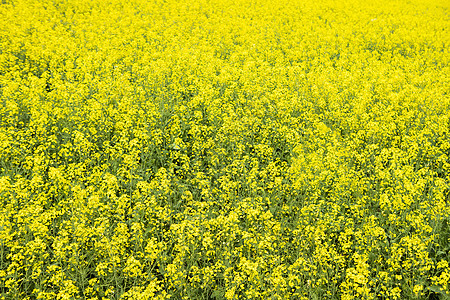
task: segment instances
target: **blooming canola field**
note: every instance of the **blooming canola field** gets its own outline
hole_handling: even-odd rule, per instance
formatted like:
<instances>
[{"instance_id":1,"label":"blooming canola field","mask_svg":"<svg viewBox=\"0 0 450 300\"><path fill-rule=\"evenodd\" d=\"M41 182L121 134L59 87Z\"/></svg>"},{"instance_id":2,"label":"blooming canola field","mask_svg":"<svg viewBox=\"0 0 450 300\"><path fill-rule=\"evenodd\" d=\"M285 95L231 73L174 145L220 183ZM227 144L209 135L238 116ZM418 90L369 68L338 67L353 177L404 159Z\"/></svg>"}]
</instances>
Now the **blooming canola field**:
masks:
<instances>
[{"instance_id":1,"label":"blooming canola field","mask_svg":"<svg viewBox=\"0 0 450 300\"><path fill-rule=\"evenodd\" d=\"M450 299L450 64L450 5L448 1L328 0L197 0L1 0L0 5L0 299L162 299L391 299Z\"/></svg>"}]
</instances>

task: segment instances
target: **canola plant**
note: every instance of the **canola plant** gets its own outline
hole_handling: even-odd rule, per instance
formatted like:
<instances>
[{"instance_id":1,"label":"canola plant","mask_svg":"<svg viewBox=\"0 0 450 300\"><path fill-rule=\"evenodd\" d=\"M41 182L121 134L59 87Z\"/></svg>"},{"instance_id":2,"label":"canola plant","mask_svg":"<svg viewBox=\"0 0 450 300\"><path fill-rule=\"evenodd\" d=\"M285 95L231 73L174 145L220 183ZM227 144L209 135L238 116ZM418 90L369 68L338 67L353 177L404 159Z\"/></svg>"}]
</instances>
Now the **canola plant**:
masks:
<instances>
[{"instance_id":1,"label":"canola plant","mask_svg":"<svg viewBox=\"0 0 450 300\"><path fill-rule=\"evenodd\" d=\"M0 299L143 299L448 299L450 272L450 64L449 1L275 0L1 0L0 5Z\"/></svg>"}]
</instances>

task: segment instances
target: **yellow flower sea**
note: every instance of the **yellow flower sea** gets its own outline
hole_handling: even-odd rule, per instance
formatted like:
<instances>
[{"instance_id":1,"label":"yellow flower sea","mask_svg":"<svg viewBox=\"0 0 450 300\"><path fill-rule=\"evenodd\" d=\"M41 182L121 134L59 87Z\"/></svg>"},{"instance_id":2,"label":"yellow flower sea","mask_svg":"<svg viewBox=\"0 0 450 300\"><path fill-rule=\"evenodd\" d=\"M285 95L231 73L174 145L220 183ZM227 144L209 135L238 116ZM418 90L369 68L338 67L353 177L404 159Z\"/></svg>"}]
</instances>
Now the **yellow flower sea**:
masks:
<instances>
[{"instance_id":1,"label":"yellow flower sea","mask_svg":"<svg viewBox=\"0 0 450 300\"><path fill-rule=\"evenodd\" d=\"M127 299L263 299L450 299L450 2L443 0L376 0L372 1L298 0L1 0L0 5L0 300Z\"/></svg>"}]
</instances>

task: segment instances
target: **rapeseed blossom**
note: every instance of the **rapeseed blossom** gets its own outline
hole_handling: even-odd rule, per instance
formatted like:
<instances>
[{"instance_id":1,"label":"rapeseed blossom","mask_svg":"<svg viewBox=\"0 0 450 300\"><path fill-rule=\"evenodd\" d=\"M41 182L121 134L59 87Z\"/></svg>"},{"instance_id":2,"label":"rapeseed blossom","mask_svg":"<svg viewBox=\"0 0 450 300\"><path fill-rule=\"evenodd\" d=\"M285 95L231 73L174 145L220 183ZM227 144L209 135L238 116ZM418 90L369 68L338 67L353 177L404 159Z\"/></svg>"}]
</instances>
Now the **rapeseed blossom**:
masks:
<instances>
[{"instance_id":1,"label":"rapeseed blossom","mask_svg":"<svg viewBox=\"0 0 450 300\"><path fill-rule=\"evenodd\" d=\"M449 297L450 191L449 4L442 0L357 1L218 0L206 1L167 0L163 1L3 0L0 4L0 299L432 299Z\"/></svg>"}]
</instances>

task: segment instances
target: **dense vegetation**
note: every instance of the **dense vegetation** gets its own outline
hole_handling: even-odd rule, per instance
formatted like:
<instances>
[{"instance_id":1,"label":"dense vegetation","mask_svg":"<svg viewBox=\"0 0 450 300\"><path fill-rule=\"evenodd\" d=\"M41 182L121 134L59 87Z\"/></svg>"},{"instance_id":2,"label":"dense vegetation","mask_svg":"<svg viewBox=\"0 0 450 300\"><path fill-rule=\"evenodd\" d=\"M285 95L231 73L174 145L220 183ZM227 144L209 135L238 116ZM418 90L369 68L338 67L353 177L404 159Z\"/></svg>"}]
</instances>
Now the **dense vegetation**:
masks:
<instances>
[{"instance_id":1,"label":"dense vegetation","mask_svg":"<svg viewBox=\"0 0 450 300\"><path fill-rule=\"evenodd\" d=\"M0 299L448 299L450 234L450 158L449 6L447 1L219 0L184 1L107 0L3 0L0 5Z\"/></svg>"}]
</instances>

